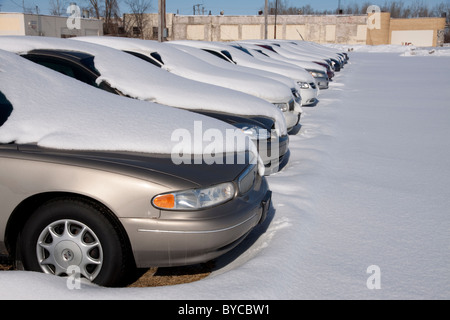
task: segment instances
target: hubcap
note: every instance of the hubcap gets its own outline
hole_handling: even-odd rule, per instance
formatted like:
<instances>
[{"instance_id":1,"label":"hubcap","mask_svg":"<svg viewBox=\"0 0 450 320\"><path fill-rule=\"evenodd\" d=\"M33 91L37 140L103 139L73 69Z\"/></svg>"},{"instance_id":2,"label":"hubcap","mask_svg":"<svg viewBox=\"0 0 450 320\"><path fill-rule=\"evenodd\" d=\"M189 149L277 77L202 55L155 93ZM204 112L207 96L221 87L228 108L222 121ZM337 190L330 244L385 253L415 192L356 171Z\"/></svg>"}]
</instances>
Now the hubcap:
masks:
<instances>
[{"instance_id":1,"label":"hubcap","mask_svg":"<svg viewBox=\"0 0 450 320\"><path fill-rule=\"evenodd\" d=\"M86 225L77 221L71 220L59 220L49 225L41 232L36 246L36 250L38 261L43 272L59 276L68 275L67 271L69 267L74 266L79 268L80 274L91 281L98 275L103 263L103 254L102 247L98 238L94 232Z\"/></svg>"}]
</instances>

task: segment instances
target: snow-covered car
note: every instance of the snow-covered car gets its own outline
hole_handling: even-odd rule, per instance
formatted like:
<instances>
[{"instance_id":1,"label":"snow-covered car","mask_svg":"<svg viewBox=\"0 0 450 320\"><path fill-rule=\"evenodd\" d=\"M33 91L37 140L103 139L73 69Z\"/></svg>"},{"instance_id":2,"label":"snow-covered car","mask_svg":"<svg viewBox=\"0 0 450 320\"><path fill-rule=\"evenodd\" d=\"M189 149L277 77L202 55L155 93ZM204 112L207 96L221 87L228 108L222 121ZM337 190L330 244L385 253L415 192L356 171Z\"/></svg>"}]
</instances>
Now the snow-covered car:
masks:
<instances>
[{"instance_id":1,"label":"snow-covered car","mask_svg":"<svg viewBox=\"0 0 450 320\"><path fill-rule=\"evenodd\" d=\"M333 52L320 45L316 46L312 46L309 42L303 41L276 40L275 40L270 43L281 48L286 53L290 52L298 56L308 57L316 63L322 64L326 63L326 67L332 68L333 71L339 72L344 67L345 63L345 58L337 52Z\"/></svg>"},{"instance_id":2,"label":"snow-covered car","mask_svg":"<svg viewBox=\"0 0 450 320\"><path fill-rule=\"evenodd\" d=\"M30 60L54 69L84 82L121 95L202 113L234 125L250 136L261 150L261 157L266 167L266 175L276 172L285 166L289 159L289 141L284 114L270 103L259 98L240 92L217 86L184 78L168 72L149 63L119 50L96 44L65 39L37 37L6 37L0 37L0 48L20 54ZM273 149L277 150L271 153Z\"/></svg>"},{"instance_id":3,"label":"snow-covered car","mask_svg":"<svg viewBox=\"0 0 450 320\"><path fill-rule=\"evenodd\" d=\"M237 157L237 161L208 163L210 141L173 141L172 133L182 128L193 137L197 134L194 123L201 121L202 130L224 134L231 129L237 139L249 139L232 125L196 113L110 94L31 62L15 54L0 50L0 217L0 255L8 255L26 270L36 271L56 275L78 275L102 286L124 285L126 280L136 267L188 265L208 261L230 250L240 243L257 224L263 221L270 205L271 193L265 178L261 174L261 165L250 158L255 151L254 144L234 145L226 143L215 143L214 160ZM173 151L182 146L192 162L175 163Z\"/></svg>"},{"instance_id":4,"label":"snow-covered car","mask_svg":"<svg viewBox=\"0 0 450 320\"><path fill-rule=\"evenodd\" d=\"M152 60L163 69L168 71L173 74L192 80L227 88L251 95L264 100L280 108L295 109L295 102L291 88L280 82L251 74L247 73L233 71L220 68L179 50L173 50L173 48L157 42L142 41L148 45L152 45L152 48L157 48L158 52L147 53L143 54L150 57L146 60ZM94 37L79 37L70 39L82 42L94 42L101 41L104 45L108 42L108 38L103 39ZM164 51L164 57L162 56Z\"/></svg>"},{"instance_id":5,"label":"snow-covered car","mask_svg":"<svg viewBox=\"0 0 450 320\"><path fill-rule=\"evenodd\" d=\"M180 55L186 56L181 60L182 56L177 58L176 63L188 64L190 57L179 50L187 49L187 53L206 62L214 66L214 71L218 73L224 71L219 69L226 69L227 71L252 74L256 76L268 78L282 83L291 88L292 94L291 99L294 99L294 106L284 103L276 104L283 113L289 131L296 126L299 122L302 110L301 107L301 97L297 89L297 85L292 79L276 74L258 70L234 66L235 68L227 63L205 52L183 46L173 47L169 47L165 44L161 44L154 41L126 38L96 37L80 37L75 40L84 41L107 46L130 53L144 60L161 67L165 64L169 64L167 57L172 55L166 54L167 50L175 51Z\"/></svg>"},{"instance_id":6,"label":"snow-covered car","mask_svg":"<svg viewBox=\"0 0 450 320\"><path fill-rule=\"evenodd\" d=\"M263 43L259 41L255 42L240 41L239 44L248 49L253 49L257 52L261 54L271 58L277 61L295 65L299 67L303 68L309 72L314 78L320 90L321 89L327 89L329 85L329 79L327 73L327 69L320 65L311 61L311 60L296 56L286 56L279 53L279 49L268 43ZM259 55L256 56L258 59Z\"/></svg>"},{"instance_id":7,"label":"snow-covered car","mask_svg":"<svg viewBox=\"0 0 450 320\"><path fill-rule=\"evenodd\" d=\"M274 73L288 77L296 82L299 90L302 101L302 105L310 105L316 103L318 94L314 79L309 72L302 68L294 66L287 66L279 64L271 60L263 61L259 59L255 58L253 54L238 43L227 43L198 41L172 41L167 44L176 44L188 46L191 46L202 49L233 64L256 70L263 70L267 72Z\"/></svg>"},{"instance_id":8,"label":"snow-covered car","mask_svg":"<svg viewBox=\"0 0 450 320\"><path fill-rule=\"evenodd\" d=\"M188 45L181 44L177 42L166 42L166 44L189 54L219 68L228 70L234 72L245 73L277 81L284 84L291 89L293 97L295 103L293 108L287 104L276 104L280 109L285 117L287 126L289 131L299 124L300 118L303 111L301 107L302 105L302 97L299 91L301 87L292 79L283 75L260 69L246 67L246 66L237 65L232 59L230 52L225 51L225 54L211 50L206 50ZM186 41L185 43L191 43L191 41Z\"/></svg>"}]
</instances>

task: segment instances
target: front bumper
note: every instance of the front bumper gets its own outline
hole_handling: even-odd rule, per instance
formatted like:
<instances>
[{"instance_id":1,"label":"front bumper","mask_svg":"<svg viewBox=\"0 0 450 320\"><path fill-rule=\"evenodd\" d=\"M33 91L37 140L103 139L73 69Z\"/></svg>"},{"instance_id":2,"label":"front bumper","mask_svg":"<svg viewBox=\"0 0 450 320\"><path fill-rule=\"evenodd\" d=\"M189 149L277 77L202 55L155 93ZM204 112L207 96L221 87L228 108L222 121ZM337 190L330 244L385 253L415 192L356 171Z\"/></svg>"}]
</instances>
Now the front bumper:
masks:
<instances>
[{"instance_id":1,"label":"front bumper","mask_svg":"<svg viewBox=\"0 0 450 320\"><path fill-rule=\"evenodd\" d=\"M219 206L195 212L177 212L161 211L160 219L140 218L127 218L121 220L129 236L137 268L180 266L185 265L190 265L209 261L227 252L237 246L251 231L257 225L263 222L270 207L271 195L267 182L264 177L257 176L254 187L247 193Z\"/></svg>"},{"instance_id":2,"label":"front bumper","mask_svg":"<svg viewBox=\"0 0 450 320\"><path fill-rule=\"evenodd\" d=\"M329 87L329 81L328 77L316 77L314 78L316 82L319 89L328 89Z\"/></svg>"},{"instance_id":3,"label":"front bumper","mask_svg":"<svg viewBox=\"0 0 450 320\"><path fill-rule=\"evenodd\" d=\"M310 88L308 89L300 89L300 93L302 98L302 105L305 106L311 105L317 102L318 100L318 92L317 88Z\"/></svg>"},{"instance_id":4,"label":"front bumper","mask_svg":"<svg viewBox=\"0 0 450 320\"><path fill-rule=\"evenodd\" d=\"M265 141L259 141L258 146L258 151L261 158L264 164L265 170L265 175L270 175L279 171L286 165L289 159L289 138L286 134L278 139L273 139Z\"/></svg>"},{"instance_id":5,"label":"front bumper","mask_svg":"<svg viewBox=\"0 0 450 320\"><path fill-rule=\"evenodd\" d=\"M285 117L287 129L288 133L294 127L298 124L300 117L301 113L299 112L293 111L289 111L287 112L283 112L284 117Z\"/></svg>"}]
</instances>

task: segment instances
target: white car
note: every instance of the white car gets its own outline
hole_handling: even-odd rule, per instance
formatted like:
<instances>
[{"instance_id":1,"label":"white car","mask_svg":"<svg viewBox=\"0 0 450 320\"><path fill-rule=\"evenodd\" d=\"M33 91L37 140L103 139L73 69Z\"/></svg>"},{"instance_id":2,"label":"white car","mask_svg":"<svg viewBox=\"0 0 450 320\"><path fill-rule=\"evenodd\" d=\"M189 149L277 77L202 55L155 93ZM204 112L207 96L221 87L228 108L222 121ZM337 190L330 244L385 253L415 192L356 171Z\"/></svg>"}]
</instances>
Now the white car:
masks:
<instances>
[{"instance_id":1,"label":"white car","mask_svg":"<svg viewBox=\"0 0 450 320\"><path fill-rule=\"evenodd\" d=\"M275 40L269 43L271 43L283 49L285 53L289 52L293 54L297 57L300 56L306 58L308 58L317 63L324 65L328 68L333 71L339 71L343 68L345 63L344 58L340 53L327 50L324 46L320 45L312 45L308 42L304 41Z\"/></svg>"},{"instance_id":2,"label":"white car","mask_svg":"<svg viewBox=\"0 0 450 320\"><path fill-rule=\"evenodd\" d=\"M289 131L299 124L300 118L303 111L301 107L302 105L302 98L299 91L299 87L295 81L289 78L279 74L257 69L240 66L233 63L231 63L198 48L174 44L168 42L167 44L175 48L185 52L191 55L215 66L224 69L234 72L251 74L260 77L266 78L277 81L284 84L291 89L293 99L295 103L293 109L291 104L275 104L283 113L285 117L287 126Z\"/></svg>"},{"instance_id":3,"label":"white car","mask_svg":"<svg viewBox=\"0 0 450 320\"><path fill-rule=\"evenodd\" d=\"M183 51L163 43L148 40L130 39L119 39L111 37L80 37L72 39L74 40L99 44L110 46L123 51L132 52L143 59L150 60L161 68L179 76L193 80L227 88L249 94L265 100L276 106L282 111L295 109L295 100L290 87L285 84L275 80L244 72L229 70L222 68L195 57ZM288 132L299 121L296 117L296 123L288 126Z\"/></svg>"},{"instance_id":4,"label":"white car","mask_svg":"<svg viewBox=\"0 0 450 320\"><path fill-rule=\"evenodd\" d=\"M136 57L112 48L85 42L64 39L37 37L14 37L6 36L0 38L0 48L20 54L28 59L53 68L95 86L130 97L202 113L228 122L240 128L252 138L258 146L271 150L272 146L277 147L278 152L273 155L262 152L262 158L265 163L268 174L278 171L286 162L289 157L287 131L285 119L282 112L266 101L240 92L191 80L172 74ZM77 71L92 73L92 77L88 79L86 75L77 76ZM77 60L74 67L73 60Z\"/></svg>"},{"instance_id":5,"label":"white car","mask_svg":"<svg viewBox=\"0 0 450 320\"><path fill-rule=\"evenodd\" d=\"M318 92L314 79L310 73L303 68L292 66L288 66L277 63L272 60L263 61L257 58L248 50L238 43L226 43L199 41L173 41L168 44L177 44L199 48L209 52L229 62L237 65L243 67L251 68L258 71L262 70L267 72L274 73L290 78L296 82L302 101L302 105L310 105L317 102Z\"/></svg>"},{"instance_id":6,"label":"white car","mask_svg":"<svg viewBox=\"0 0 450 320\"><path fill-rule=\"evenodd\" d=\"M311 61L311 60L300 56L296 56L291 53L287 54L285 50L279 50L279 48L275 48L269 43L260 41L248 42L241 41L240 44L248 49L252 49L267 57L269 57L277 61L286 63L297 66L303 68L309 72L315 79L319 89L324 89L328 88L329 83L329 79L327 73L327 68ZM257 57L260 58L259 54Z\"/></svg>"}]
</instances>

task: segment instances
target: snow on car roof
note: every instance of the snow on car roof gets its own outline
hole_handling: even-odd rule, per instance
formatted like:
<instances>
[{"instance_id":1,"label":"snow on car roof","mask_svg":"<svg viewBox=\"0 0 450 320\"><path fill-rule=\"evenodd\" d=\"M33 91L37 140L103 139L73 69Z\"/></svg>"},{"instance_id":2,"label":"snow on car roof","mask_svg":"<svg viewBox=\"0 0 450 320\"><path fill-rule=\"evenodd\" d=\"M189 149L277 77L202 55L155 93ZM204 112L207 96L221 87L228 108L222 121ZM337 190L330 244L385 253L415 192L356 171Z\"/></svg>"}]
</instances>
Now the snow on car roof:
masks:
<instances>
[{"instance_id":1,"label":"snow on car roof","mask_svg":"<svg viewBox=\"0 0 450 320\"><path fill-rule=\"evenodd\" d=\"M85 42L54 38L18 36L0 36L0 49L6 50L18 53L25 53L37 49L59 49L85 52L94 56L95 67L101 74L97 82L105 81L128 96L139 99L191 110L208 110L246 116L264 116L275 120L277 129L280 134L285 134L287 130L284 116L276 107L264 100L239 92L201 82L194 81L175 75L156 67L149 63L124 52L104 46Z\"/></svg>"},{"instance_id":2,"label":"snow on car roof","mask_svg":"<svg viewBox=\"0 0 450 320\"><path fill-rule=\"evenodd\" d=\"M301 57L297 55L291 55L287 56L280 53L286 53L280 48L276 47L273 49L277 52L274 52L263 47L258 46L261 45L271 45L260 41L254 41L256 42L248 41L239 41L240 44L247 48L256 49L262 52L270 57L275 60L285 62L299 66L306 69L318 70L326 72L326 68L314 63L310 59L306 59ZM259 58L261 56L257 55L255 56Z\"/></svg>"},{"instance_id":3,"label":"snow on car roof","mask_svg":"<svg viewBox=\"0 0 450 320\"><path fill-rule=\"evenodd\" d=\"M228 69L228 70L242 72L256 75L257 76L263 77L277 81L283 84L288 87L297 89L296 84L293 79L279 74L263 70L260 68L256 69L228 62L216 56L201 49L192 47L185 46L178 44L173 44L167 43L174 48L181 50L192 55L192 56L196 56L209 63L218 67Z\"/></svg>"},{"instance_id":4,"label":"snow on car roof","mask_svg":"<svg viewBox=\"0 0 450 320\"><path fill-rule=\"evenodd\" d=\"M133 39L126 39L122 38L121 42L137 49L158 51L163 56L164 64L163 68L177 75L194 80L226 87L227 88L239 91L243 90L247 93L274 103L281 103L289 101L292 97L292 93L290 87L277 81L266 78L245 72L233 71L225 69L209 63L204 60L168 46L164 43L160 43L156 41ZM70 40L77 40L119 47L117 38L109 37L79 37Z\"/></svg>"},{"instance_id":5,"label":"snow on car roof","mask_svg":"<svg viewBox=\"0 0 450 320\"><path fill-rule=\"evenodd\" d=\"M179 129L186 130L194 137L196 121L201 121L201 129L205 132L210 129L224 133L228 130L235 130L234 127L223 122L200 114L157 104L118 96L93 87L27 60L13 53L0 50L0 91L14 107L6 122L0 128L0 143L15 142L19 144L36 143L40 146L58 149L77 150L126 151L166 154L171 154L174 147L184 143L182 150L191 150L190 154L201 154L212 142L172 141L172 133ZM248 147L223 143L223 145L215 145L217 152L245 151ZM237 132L238 137L245 137L244 133ZM248 148L255 151L252 143Z\"/></svg>"},{"instance_id":6,"label":"snow on car roof","mask_svg":"<svg viewBox=\"0 0 450 320\"><path fill-rule=\"evenodd\" d=\"M180 46L180 45L201 48L212 48L229 51L232 55L233 59L238 65L255 68L269 72L273 72L284 75L292 79L309 82L313 82L314 80L312 76L303 68L295 66L287 66L279 64L274 60L261 61L255 57L243 52L232 45L243 47L238 43L231 42L233 43L226 44L218 42L197 41L189 40L180 40L168 42L168 44Z\"/></svg>"}]
</instances>

